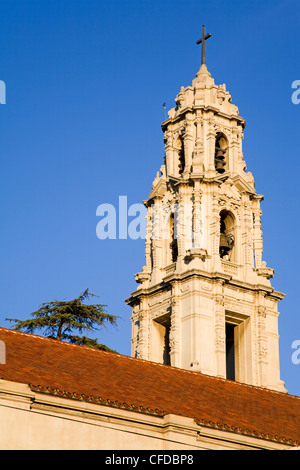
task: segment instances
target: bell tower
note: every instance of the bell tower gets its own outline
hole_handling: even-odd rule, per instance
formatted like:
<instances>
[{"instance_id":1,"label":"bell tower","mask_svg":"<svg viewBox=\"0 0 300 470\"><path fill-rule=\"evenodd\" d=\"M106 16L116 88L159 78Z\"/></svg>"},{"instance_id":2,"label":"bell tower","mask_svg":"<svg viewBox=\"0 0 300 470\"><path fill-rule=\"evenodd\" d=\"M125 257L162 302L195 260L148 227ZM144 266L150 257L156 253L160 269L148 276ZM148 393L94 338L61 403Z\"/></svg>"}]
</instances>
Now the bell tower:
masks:
<instances>
[{"instance_id":1,"label":"bell tower","mask_svg":"<svg viewBox=\"0 0 300 470\"><path fill-rule=\"evenodd\" d=\"M147 208L147 234L145 242L145 267L134 277L139 285L126 301L132 308L132 356L245 383L285 392L284 384L280 379L277 304L285 295L274 290L270 281L274 272L263 259L263 242L261 226L261 203L264 197L256 193L253 175L247 171L242 151L245 123L224 84L216 85L206 66L205 42L210 36L203 28L201 41L202 47L201 67L190 86L181 88L175 100L176 106L168 112L168 118L162 124L165 148L164 162L153 182L151 194L144 203Z\"/></svg>"}]
</instances>

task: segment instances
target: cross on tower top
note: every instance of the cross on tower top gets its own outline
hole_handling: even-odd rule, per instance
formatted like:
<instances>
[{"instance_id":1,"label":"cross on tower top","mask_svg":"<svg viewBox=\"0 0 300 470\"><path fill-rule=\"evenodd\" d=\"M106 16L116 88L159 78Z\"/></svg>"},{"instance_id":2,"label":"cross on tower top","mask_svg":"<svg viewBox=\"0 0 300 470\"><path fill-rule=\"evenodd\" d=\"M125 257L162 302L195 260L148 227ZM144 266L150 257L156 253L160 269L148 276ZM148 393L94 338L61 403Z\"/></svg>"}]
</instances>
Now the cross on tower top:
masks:
<instances>
[{"instance_id":1,"label":"cross on tower top","mask_svg":"<svg viewBox=\"0 0 300 470\"><path fill-rule=\"evenodd\" d=\"M202 27L202 37L195 43L198 44L202 44L201 59L201 65L206 64L206 40L211 37L211 33L206 34L206 29L204 25Z\"/></svg>"}]
</instances>

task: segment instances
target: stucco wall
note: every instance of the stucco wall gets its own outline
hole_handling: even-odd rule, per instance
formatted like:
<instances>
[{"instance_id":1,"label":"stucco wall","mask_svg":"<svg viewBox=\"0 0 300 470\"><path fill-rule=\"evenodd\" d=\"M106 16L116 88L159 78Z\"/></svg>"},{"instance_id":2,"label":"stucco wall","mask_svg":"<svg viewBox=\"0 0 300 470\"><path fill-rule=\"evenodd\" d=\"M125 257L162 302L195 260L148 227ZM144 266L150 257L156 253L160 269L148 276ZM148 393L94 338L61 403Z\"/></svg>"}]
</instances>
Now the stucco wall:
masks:
<instances>
[{"instance_id":1,"label":"stucco wall","mask_svg":"<svg viewBox=\"0 0 300 470\"><path fill-rule=\"evenodd\" d=\"M180 450L266 448L267 449L283 448L285 446L255 438L202 427L196 424L192 419L174 415L167 415L163 417L154 416L111 407L72 400L45 394L33 393L27 385L0 380L0 450L7 450L157 450Z\"/></svg>"}]
</instances>

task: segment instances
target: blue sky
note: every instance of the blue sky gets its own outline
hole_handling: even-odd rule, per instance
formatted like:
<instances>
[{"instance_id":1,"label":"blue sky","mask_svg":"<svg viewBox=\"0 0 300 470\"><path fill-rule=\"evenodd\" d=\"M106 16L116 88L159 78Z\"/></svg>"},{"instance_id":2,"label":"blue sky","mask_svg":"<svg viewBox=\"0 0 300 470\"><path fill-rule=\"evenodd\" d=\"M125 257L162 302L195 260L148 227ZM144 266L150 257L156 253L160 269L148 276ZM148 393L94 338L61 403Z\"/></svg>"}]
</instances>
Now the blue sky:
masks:
<instances>
[{"instance_id":1,"label":"blue sky","mask_svg":"<svg viewBox=\"0 0 300 470\"><path fill-rule=\"evenodd\" d=\"M107 328L95 335L102 342L124 354L130 354L131 311L124 301L136 287L134 276L144 264L144 240L99 240L96 235L96 208L103 203L118 204L119 195L126 195L130 204L139 203L149 195L153 178L163 162L164 150L160 124L164 120L163 101L170 110L181 86L190 85L200 66L201 50L196 44L203 23L212 35L207 44L207 67L218 85L224 83L247 123L243 148L248 169L255 177L257 193L264 194L262 225L264 237L264 258L275 271L273 286L287 295L279 307L281 375L290 393L300 395L300 366L292 363L292 342L300 338L298 291L299 273L299 145L300 106L291 102L292 81L299 79L300 9L298 0L275 1L129 0L125 1L65 0L2 0L0 4L0 79L6 83L6 105L0 105L1 217L0 246L1 273L0 286L0 326L11 327L5 317L25 319L43 302L59 299L71 299L87 288L99 296L99 302L107 305L108 312L120 316L117 329Z\"/></svg>"}]
</instances>

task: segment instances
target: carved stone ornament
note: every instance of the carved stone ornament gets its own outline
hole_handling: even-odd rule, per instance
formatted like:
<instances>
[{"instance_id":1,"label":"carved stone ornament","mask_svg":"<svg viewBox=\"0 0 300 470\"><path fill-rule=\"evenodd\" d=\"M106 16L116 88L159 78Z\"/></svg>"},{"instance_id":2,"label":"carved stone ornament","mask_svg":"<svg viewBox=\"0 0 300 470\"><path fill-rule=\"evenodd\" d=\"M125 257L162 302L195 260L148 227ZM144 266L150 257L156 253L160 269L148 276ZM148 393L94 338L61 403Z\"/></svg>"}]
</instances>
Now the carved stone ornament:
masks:
<instances>
[{"instance_id":1,"label":"carved stone ornament","mask_svg":"<svg viewBox=\"0 0 300 470\"><path fill-rule=\"evenodd\" d=\"M204 261L209 257L206 249L198 248L191 248L191 249L186 251L186 260L191 260L195 258L199 258L203 261Z\"/></svg>"},{"instance_id":2,"label":"carved stone ornament","mask_svg":"<svg viewBox=\"0 0 300 470\"><path fill-rule=\"evenodd\" d=\"M142 321L143 320L145 316L145 312L144 311L140 311L137 313L137 317L139 321Z\"/></svg>"},{"instance_id":3,"label":"carved stone ornament","mask_svg":"<svg viewBox=\"0 0 300 470\"><path fill-rule=\"evenodd\" d=\"M258 359L266 359L268 355L268 347L266 341L264 341L260 343L259 348L258 355Z\"/></svg>"},{"instance_id":4,"label":"carved stone ornament","mask_svg":"<svg viewBox=\"0 0 300 470\"><path fill-rule=\"evenodd\" d=\"M260 306L258 308L258 316L265 318L266 318L266 307Z\"/></svg>"},{"instance_id":5,"label":"carved stone ornament","mask_svg":"<svg viewBox=\"0 0 300 470\"><path fill-rule=\"evenodd\" d=\"M224 296L219 294L218 293L215 297L215 301L218 305L223 306L224 306Z\"/></svg>"}]
</instances>

